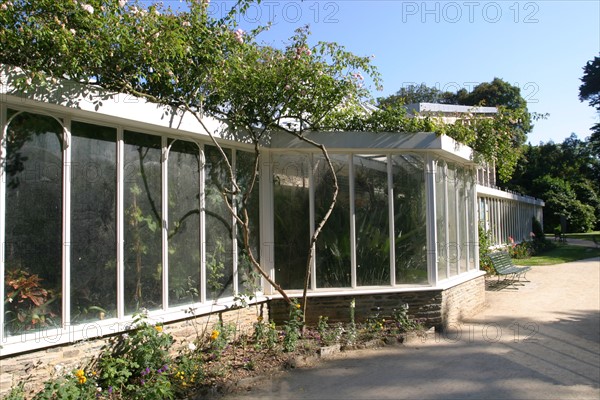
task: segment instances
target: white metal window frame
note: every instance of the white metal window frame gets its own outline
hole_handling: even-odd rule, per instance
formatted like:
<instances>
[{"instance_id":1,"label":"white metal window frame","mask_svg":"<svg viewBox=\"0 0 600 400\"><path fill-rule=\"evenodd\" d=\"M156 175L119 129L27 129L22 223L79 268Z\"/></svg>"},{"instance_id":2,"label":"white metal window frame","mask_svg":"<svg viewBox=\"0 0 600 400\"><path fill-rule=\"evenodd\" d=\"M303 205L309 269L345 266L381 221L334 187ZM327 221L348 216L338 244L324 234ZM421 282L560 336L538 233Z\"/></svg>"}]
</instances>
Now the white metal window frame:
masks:
<instances>
[{"instance_id":1,"label":"white metal window frame","mask_svg":"<svg viewBox=\"0 0 600 400\"><path fill-rule=\"evenodd\" d=\"M508 236L512 237L517 243L526 240L530 240L533 228L532 223L532 217L534 217L541 223L543 223L543 213L544 201L527 196L524 196L477 184L476 188L479 208L484 207L485 215L485 222L492 236L492 247L503 247L507 245L509 241ZM482 214L478 213L480 222Z\"/></svg>"},{"instance_id":2,"label":"white metal window frame","mask_svg":"<svg viewBox=\"0 0 600 400\"><path fill-rule=\"evenodd\" d=\"M438 262L436 215L440 211L449 216L447 200L442 206L442 210L436 202L436 169L440 157L429 152L419 153L423 160L424 172L424 184L426 195L426 224L427 262L428 282L423 284L405 284L396 282L394 219L394 183L392 157L399 154L418 154L413 151L402 151L370 152L366 150L358 152L342 152L330 149L329 154L345 156L348 168L350 213L350 233L351 283L350 287L326 288L318 288L316 281L316 250L314 245L312 249L311 279L309 287L309 295L317 295L326 293L344 293L350 290L370 291L386 291L390 289L404 289L408 290L436 288L442 282L455 280L473 271L478 272L478 262L474 263L474 268L467 267L464 272L458 264L458 274L451 274L449 257L446 257L447 278L439 279L437 267ZM386 157L387 168L388 226L390 236L390 285L357 285L356 235L355 226L356 219L355 204L355 179L354 156L381 155ZM457 223L459 217L457 212L459 207L464 206L467 228L466 246L476 246L477 231L469 234L469 218L477 219L476 215L468 216L469 210L466 203L471 202L473 206L473 213L477 211L477 197L474 188L467 194L466 189L464 198L459 198L457 185L451 185L456 192L455 220L451 222L449 217L445 218L446 242L443 246L450 248L448 233L450 223ZM314 165L313 155L319 153L294 151L298 155L308 155L311 165L309 179L309 204L310 234L314 234L315 224L314 193ZM265 229L268 225L271 236L266 236L274 243L273 231L274 227L273 215L265 215L261 221ZM273 187L272 179L268 179L269 187L265 192L271 200ZM442 177L447 198L448 189L447 174ZM275 266L273 261L268 266L272 273L271 277L275 279ZM271 156L275 154L283 154L283 150L270 150ZM467 256L467 265L469 265L469 259L470 249L463 249ZM461 240L460 233L457 229L457 248ZM300 290L287 290L291 295L298 294ZM265 287L265 294L274 294L274 292ZM271 249L268 260L274 259L274 254ZM448 165L444 160L445 169ZM461 255L459 250L456 255ZM461 260L456 260L459 265ZM473 175L476 171L470 171ZM476 239L468 241L472 237ZM273 163L272 158L269 166ZM477 229L476 223L473 228Z\"/></svg>"},{"instance_id":3,"label":"white metal window frame","mask_svg":"<svg viewBox=\"0 0 600 400\"><path fill-rule=\"evenodd\" d=\"M208 137L192 133L103 114L71 109L45 103L35 103L18 99L0 103L0 122L3 128L2 137L7 133L7 109L60 118L63 122L64 140L70 143L70 129L72 120L103 126L116 128L117 208L115 215L117 244L116 250L117 264L117 310L115 318L76 325L70 325L70 271L69 249L67 245L63 245L63 284L62 327L44 330L5 338L3 326L4 318L3 303L0 307L0 351L2 356L10 354L122 332L130 328L131 316L125 313L124 284L124 144L124 131L130 130L161 137L163 156L161 171L163 266L162 291L163 301L162 309L149 312L150 318L165 322L189 318L189 307L197 307L196 315L223 310L233 303L233 298L220 299L219 304L208 302L206 297L205 222L204 212L200 213L202 275L203 279L200 285L201 302L169 308L168 303L168 257L167 244L168 212L165 208L168 201L168 139L196 142L199 147L201 165L205 166L203 146L212 144ZM354 169L352 157L358 154L385 155L387 161L389 222L390 240L394 235L392 155L404 153L418 153L423 157L426 199L426 238L429 250L427 256L428 283L421 285L395 284L395 246L390 246L390 286L356 286L356 258L352 263L352 288L317 289L316 280L316 264L313 256L311 287L311 295L332 295L338 293L347 294L349 289L356 294L365 293L430 290L443 288L463 280L473 279L473 274L463 273L442 281L438 278L435 217L438 210L435 203L435 193L436 165L440 155L426 149L417 152L408 149L383 151L364 148L359 151L338 151L337 154L347 154L351 178L350 183L354 186ZM273 251L273 193L269 149L263 149L259 181L260 201L260 259L270 276L274 278ZM63 157L63 241L68 244L71 229L70 212L70 146L65 146ZM4 216L6 211L5 196L6 173L2 167L0 171L0 215ZM236 163L236 151L252 151L252 147L236 142L223 140L223 145L232 150L232 163ZM310 184L310 194L311 232L314 232L314 185ZM204 210L204 168L200 170L200 208ZM5 241L5 227L4 218L0 218L0 243ZM276 296L271 288L263 282L264 294ZM350 218L354 219L354 193L352 189L350 202L352 209ZM0 275L4 277L4 253L0 262ZM0 157L7 155L4 140L0 149ZM232 269L237 272L237 259L234 252ZM356 254L355 241L351 241L352 254ZM0 285L0 297L4 298L4 285ZM238 289L239 281L234 277L234 290ZM309 180L314 181L313 172L309 169ZM464 150L459 157L466 158ZM238 247L233 243L233 253ZM261 301L265 299L262 295L257 300ZM449 142L446 147L455 146Z\"/></svg>"},{"instance_id":4,"label":"white metal window frame","mask_svg":"<svg viewBox=\"0 0 600 400\"><path fill-rule=\"evenodd\" d=\"M189 308L195 308L198 315L226 309L234 303L239 290L237 250L237 228L235 218L231 217L233 233L232 238L232 255L233 295L217 299L219 303L207 300L206 293L205 205L204 190L205 167L204 145L213 145L208 138L201 142L193 138L156 131L144 127L111 123L110 121L63 114L34 107L1 103L0 108L1 138L0 159L5 159L7 152L5 139L11 119L22 113L27 113L50 117L59 122L63 129L62 194L62 251L61 326L8 337L4 333L4 302L0 302L0 352L2 356L29 350L99 337L128 330L134 315L125 313L124 266L124 132L130 130L161 138L161 199L162 221L161 227L163 272L161 285L162 307L156 310L149 311L148 316L155 321L173 321L190 317ZM116 210L115 214L116 236L116 318L92 321L75 325L71 324L71 273L70 252L71 230L71 121L82 122L116 129ZM200 227L201 281L199 285L200 296L199 302L169 307L168 290L169 264L168 253L168 173L169 139L173 142L179 140L191 142L197 144L201 163L199 188L200 202ZM4 168L0 168L0 239L1 244L0 275L4 281L5 271L5 252L6 172ZM237 148L225 145L232 153L232 166L235 172L237 151L252 151L248 148ZM6 117L9 109L16 111L10 120ZM4 283L0 288L0 299L5 297ZM264 300L260 292L256 301ZM261 201L261 216L265 212Z\"/></svg>"}]
</instances>

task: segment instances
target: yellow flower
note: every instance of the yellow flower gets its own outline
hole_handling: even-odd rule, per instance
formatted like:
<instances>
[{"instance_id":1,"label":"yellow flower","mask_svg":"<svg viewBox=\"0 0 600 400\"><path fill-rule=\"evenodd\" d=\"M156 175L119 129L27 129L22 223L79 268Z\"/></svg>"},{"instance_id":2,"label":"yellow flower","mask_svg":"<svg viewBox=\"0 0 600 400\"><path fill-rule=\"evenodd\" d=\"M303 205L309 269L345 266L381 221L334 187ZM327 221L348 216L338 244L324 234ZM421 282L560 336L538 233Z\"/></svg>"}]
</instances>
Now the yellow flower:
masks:
<instances>
[{"instance_id":1,"label":"yellow flower","mask_svg":"<svg viewBox=\"0 0 600 400\"><path fill-rule=\"evenodd\" d=\"M159 325L156 325L155 328L158 333L162 333L163 329L163 327Z\"/></svg>"},{"instance_id":2,"label":"yellow flower","mask_svg":"<svg viewBox=\"0 0 600 400\"><path fill-rule=\"evenodd\" d=\"M214 341L215 340L219 337L220 333L218 330L213 330L210 338Z\"/></svg>"},{"instance_id":3,"label":"yellow flower","mask_svg":"<svg viewBox=\"0 0 600 400\"><path fill-rule=\"evenodd\" d=\"M299 309L301 308L301 305L300 304L296 304L296 308Z\"/></svg>"},{"instance_id":4,"label":"yellow flower","mask_svg":"<svg viewBox=\"0 0 600 400\"><path fill-rule=\"evenodd\" d=\"M87 380L88 379L84 376L80 376L78 379L78 381L80 384L84 384Z\"/></svg>"},{"instance_id":5,"label":"yellow flower","mask_svg":"<svg viewBox=\"0 0 600 400\"><path fill-rule=\"evenodd\" d=\"M75 374L76 377L80 378L85 376L85 374L84 370L80 369L76 371Z\"/></svg>"}]
</instances>

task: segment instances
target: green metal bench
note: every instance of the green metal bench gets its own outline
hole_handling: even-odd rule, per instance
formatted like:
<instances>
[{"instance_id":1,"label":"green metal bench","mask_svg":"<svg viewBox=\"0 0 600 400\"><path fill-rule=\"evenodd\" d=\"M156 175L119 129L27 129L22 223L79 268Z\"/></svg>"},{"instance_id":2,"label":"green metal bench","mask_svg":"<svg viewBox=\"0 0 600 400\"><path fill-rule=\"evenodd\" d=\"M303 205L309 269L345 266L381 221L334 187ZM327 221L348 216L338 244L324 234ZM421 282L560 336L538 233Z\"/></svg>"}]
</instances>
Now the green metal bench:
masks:
<instances>
[{"instance_id":1,"label":"green metal bench","mask_svg":"<svg viewBox=\"0 0 600 400\"><path fill-rule=\"evenodd\" d=\"M526 278L526 273L532 268L528 266L518 266L514 265L510 256L507 252L501 251L487 254L498 276L498 283L500 283L500 276L504 277L503 281L507 280L507 279L511 281L511 285L516 289L515 285L523 286L521 279L522 277L524 282L529 282Z\"/></svg>"}]
</instances>

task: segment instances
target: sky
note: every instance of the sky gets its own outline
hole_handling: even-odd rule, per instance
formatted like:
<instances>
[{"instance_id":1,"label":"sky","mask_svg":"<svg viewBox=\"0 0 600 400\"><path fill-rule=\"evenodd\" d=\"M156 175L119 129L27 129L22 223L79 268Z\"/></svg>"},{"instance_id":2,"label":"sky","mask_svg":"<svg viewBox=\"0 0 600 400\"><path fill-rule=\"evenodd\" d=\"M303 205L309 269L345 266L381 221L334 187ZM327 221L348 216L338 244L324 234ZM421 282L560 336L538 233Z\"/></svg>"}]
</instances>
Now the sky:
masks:
<instances>
[{"instance_id":1,"label":"sky","mask_svg":"<svg viewBox=\"0 0 600 400\"><path fill-rule=\"evenodd\" d=\"M280 48L299 26L310 24L312 43L323 41L337 42L357 55L374 56L373 61L382 75L384 88L382 92L372 91L375 98L389 95L411 84L424 84L455 92L462 87L470 91L477 83L488 82L497 77L519 87L530 112L549 113L548 119L537 121L528 139L533 145L551 141L559 143L574 133L582 140L590 135L590 127L599 120L593 107L579 101L578 96L584 65L600 53L600 0L572 1L545 0L541 1L412 1L390 0L265 0L249 8L239 21L243 29L272 22L272 28L258 38ZM233 1L211 0L209 12L219 16L233 5Z\"/></svg>"}]
</instances>

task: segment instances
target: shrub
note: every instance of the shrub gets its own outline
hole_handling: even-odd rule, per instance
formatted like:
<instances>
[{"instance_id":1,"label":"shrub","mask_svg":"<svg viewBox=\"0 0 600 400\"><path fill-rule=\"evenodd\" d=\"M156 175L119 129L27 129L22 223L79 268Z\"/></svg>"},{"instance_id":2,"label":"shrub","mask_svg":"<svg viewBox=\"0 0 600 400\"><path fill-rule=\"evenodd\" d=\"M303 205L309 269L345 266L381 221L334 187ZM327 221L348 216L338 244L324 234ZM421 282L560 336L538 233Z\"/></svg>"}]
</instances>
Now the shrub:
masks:
<instances>
[{"instance_id":1,"label":"shrub","mask_svg":"<svg viewBox=\"0 0 600 400\"><path fill-rule=\"evenodd\" d=\"M101 356L98 364L101 371L100 380L101 384L112 392L122 394L124 398L139 399L172 399L174 395L169 379L169 369L173 362L169 353L169 349L174 341L171 335L164 332L162 325L153 325L148 323L145 314L137 314L134 318L134 324L135 328L132 332L121 335L109 349L105 350Z\"/></svg>"},{"instance_id":2,"label":"shrub","mask_svg":"<svg viewBox=\"0 0 600 400\"><path fill-rule=\"evenodd\" d=\"M545 237L541 223L534 217L532 217L532 230L531 234L532 240L532 256L539 253L548 250L556 246L552 242Z\"/></svg>"},{"instance_id":3,"label":"shrub","mask_svg":"<svg viewBox=\"0 0 600 400\"><path fill-rule=\"evenodd\" d=\"M4 397L3 396L3 400L25 400L24 382L21 382L15 386L13 386L8 394Z\"/></svg>"},{"instance_id":4,"label":"shrub","mask_svg":"<svg viewBox=\"0 0 600 400\"><path fill-rule=\"evenodd\" d=\"M77 369L68 374L45 382L44 389L35 395L34 400L70 400L93 399L103 390L98 385L93 375L88 373L82 369Z\"/></svg>"},{"instance_id":5,"label":"shrub","mask_svg":"<svg viewBox=\"0 0 600 400\"><path fill-rule=\"evenodd\" d=\"M217 359L220 358L226 348L231 342L235 336L236 328L235 324L230 323L226 324L220 321L214 325L210 335L210 348L213 358Z\"/></svg>"},{"instance_id":6,"label":"shrub","mask_svg":"<svg viewBox=\"0 0 600 400\"><path fill-rule=\"evenodd\" d=\"M486 271L489 275L495 272L491 261L487 255L492 242L491 239L491 235L484 227L482 223L480 223L478 228L479 230L479 251L480 269Z\"/></svg>"},{"instance_id":7,"label":"shrub","mask_svg":"<svg viewBox=\"0 0 600 400\"><path fill-rule=\"evenodd\" d=\"M259 350L265 348L272 350L275 348L278 342L278 333L275 326L275 322L264 322L262 316L259 316L257 322L254 323L254 328L253 337L255 349Z\"/></svg>"},{"instance_id":8,"label":"shrub","mask_svg":"<svg viewBox=\"0 0 600 400\"><path fill-rule=\"evenodd\" d=\"M197 346L193 343L189 343L186 349L180 353L175 362L171 372L172 382L175 387L175 391L179 393L185 393L196 384L200 383L203 377L202 364L202 352L198 350Z\"/></svg>"},{"instance_id":9,"label":"shrub","mask_svg":"<svg viewBox=\"0 0 600 400\"><path fill-rule=\"evenodd\" d=\"M398 309L394 309L392 317L395 325L397 329L400 333L412 331L424 331L425 329L424 321L415 319L409 316L408 312L409 308L409 304L404 304Z\"/></svg>"},{"instance_id":10,"label":"shrub","mask_svg":"<svg viewBox=\"0 0 600 400\"><path fill-rule=\"evenodd\" d=\"M283 345L284 351L289 352L293 352L296 348L298 340L299 340L302 326L302 312L301 305L294 299L290 305L289 320L285 323Z\"/></svg>"}]
</instances>

